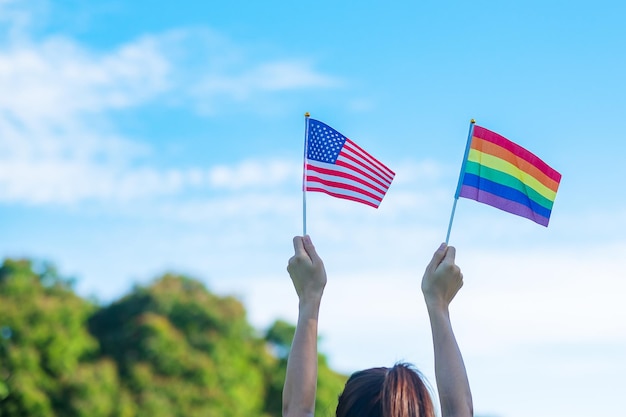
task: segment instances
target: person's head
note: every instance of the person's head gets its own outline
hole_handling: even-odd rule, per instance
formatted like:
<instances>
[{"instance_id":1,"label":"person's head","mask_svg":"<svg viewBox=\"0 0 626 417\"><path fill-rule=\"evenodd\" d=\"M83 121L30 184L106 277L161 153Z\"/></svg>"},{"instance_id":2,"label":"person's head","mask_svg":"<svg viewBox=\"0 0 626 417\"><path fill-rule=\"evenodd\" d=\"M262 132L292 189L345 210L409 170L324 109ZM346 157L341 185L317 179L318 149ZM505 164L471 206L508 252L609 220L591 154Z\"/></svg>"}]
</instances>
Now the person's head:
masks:
<instances>
[{"instance_id":1,"label":"person's head","mask_svg":"<svg viewBox=\"0 0 626 417\"><path fill-rule=\"evenodd\" d=\"M379 367L355 372L348 380L342 393L339 398L335 417L435 417L434 408L430 393L420 373L411 365L404 363L398 363L391 368Z\"/></svg>"}]
</instances>

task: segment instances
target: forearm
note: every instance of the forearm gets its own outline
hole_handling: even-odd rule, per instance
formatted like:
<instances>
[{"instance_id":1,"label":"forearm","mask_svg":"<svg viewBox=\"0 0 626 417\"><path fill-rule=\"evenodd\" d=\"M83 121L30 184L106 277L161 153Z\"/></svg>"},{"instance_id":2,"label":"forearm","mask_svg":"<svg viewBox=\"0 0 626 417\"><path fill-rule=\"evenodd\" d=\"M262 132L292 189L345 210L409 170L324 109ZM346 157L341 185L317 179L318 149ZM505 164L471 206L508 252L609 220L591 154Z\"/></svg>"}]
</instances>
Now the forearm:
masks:
<instances>
[{"instance_id":1,"label":"forearm","mask_svg":"<svg viewBox=\"0 0 626 417\"><path fill-rule=\"evenodd\" d=\"M300 301L298 321L288 360L283 395L283 416L293 417L314 416L317 381L317 341L320 298L308 301Z\"/></svg>"},{"instance_id":2,"label":"forearm","mask_svg":"<svg viewBox=\"0 0 626 417\"><path fill-rule=\"evenodd\" d=\"M441 407L442 417L464 417L473 415L473 406L471 393L464 362L451 325L448 308L443 306L435 306L429 305L428 309L431 325L434 349L435 363L435 373Z\"/></svg>"}]
</instances>

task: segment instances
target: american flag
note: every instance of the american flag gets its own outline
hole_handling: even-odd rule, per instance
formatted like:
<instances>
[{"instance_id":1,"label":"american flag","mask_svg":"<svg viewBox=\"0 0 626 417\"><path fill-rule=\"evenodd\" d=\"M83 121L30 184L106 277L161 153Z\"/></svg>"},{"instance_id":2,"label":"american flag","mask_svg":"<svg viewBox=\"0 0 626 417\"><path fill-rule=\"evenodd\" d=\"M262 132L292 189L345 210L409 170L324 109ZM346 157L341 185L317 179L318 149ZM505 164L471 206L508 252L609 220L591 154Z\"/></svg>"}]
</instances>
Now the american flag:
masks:
<instances>
[{"instance_id":1,"label":"american flag","mask_svg":"<svg viewBox=\"0 0 626 417\"><path fill-rule=\"evenodd\" d=\"M326 124L314 119L308 119L308 129L306 149L305 180L305 190L325 193L332 196L362 203L377 208L385 195L395 175L396 174L352 141Z\"/></svg>"}]
</instances>

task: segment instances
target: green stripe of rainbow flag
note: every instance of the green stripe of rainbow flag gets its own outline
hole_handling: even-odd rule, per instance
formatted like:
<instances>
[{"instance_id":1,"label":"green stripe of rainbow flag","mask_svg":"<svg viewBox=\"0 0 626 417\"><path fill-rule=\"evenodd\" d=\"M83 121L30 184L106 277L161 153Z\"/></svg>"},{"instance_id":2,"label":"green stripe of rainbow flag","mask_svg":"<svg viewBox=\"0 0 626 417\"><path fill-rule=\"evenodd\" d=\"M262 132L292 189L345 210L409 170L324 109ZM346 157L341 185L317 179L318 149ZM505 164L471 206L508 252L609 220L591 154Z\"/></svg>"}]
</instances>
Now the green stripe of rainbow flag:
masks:
<instances>
[{"instance_id":1,"label":"green stripe of rainbow flag","mask_svg":"<svg viewBox=\"0 0 626 417\"><path fill-rule=\"evenodd\" d=\"M457 195L487 204L516 215L528 218L547 227L561 178L561 175L532 153L498 134L482 127L474 125L473 128L471 142L462 173L462 183Z\"/></svg>"}]
</instances>

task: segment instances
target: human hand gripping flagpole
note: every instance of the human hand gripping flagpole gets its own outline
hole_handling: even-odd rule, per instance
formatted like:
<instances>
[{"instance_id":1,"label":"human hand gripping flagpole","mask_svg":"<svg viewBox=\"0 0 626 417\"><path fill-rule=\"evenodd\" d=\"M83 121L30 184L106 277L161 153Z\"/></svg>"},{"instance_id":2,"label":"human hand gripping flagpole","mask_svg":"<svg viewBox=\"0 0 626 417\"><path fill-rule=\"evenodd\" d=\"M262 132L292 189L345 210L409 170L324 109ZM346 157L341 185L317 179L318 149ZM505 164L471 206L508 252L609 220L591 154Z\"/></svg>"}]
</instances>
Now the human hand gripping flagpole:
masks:
<instances>
[{"instance_id":1,"label":"human hand gripping flagpole","mask_svg":"<svg viewBox=\"0 0 626 417\"><path fill-rule=\"evenodd\" d=\"M454 201L450 219L445 241L446 245L448 244L452 225L457 203L459 196L462 184L463 178L463 174L465 170L465 166L467 161L471 143L473 130L475 124L475 120L471 118L466 147L461 168L458 182L454 198Z\"/></svg>"}]
</instances>

